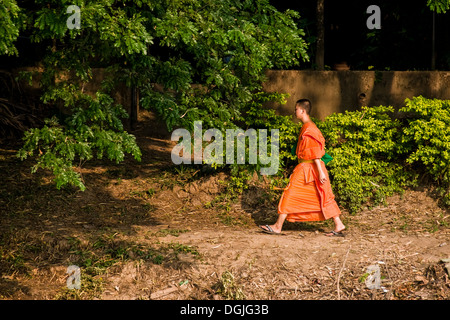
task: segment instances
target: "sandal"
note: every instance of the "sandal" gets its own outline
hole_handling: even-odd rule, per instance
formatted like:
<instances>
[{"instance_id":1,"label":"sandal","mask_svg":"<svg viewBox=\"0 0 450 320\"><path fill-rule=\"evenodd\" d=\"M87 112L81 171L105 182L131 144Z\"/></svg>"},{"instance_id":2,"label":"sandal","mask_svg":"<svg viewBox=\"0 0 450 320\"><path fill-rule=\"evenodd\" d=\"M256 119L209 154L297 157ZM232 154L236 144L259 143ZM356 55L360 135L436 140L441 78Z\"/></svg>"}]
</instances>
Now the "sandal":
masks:
<instances>
[{"instance_id":1,"label":"sandal","mask_svg":"<svg viewBox=\"0 0 450 320\"><path fill-rule=\"evenodd\" d=\"M324 233L325 236L332 237L345 237L345 235L341 232L343 231L337 232L333 230L327 233Z\"/></svg>"},{"instance_id":2,"label":"sandal","mask_svg":"<svg viewBox=\"0 0 450 320\"><path fill-rule=\"evenodd\" d=\"M278 235L282 233L280 232L276 232L268 225L263 225L268 229L262 228L264 227L261 225L258 227L261 228L263 232L270 234L274 234Z\"/></svg>"}]
</instances>

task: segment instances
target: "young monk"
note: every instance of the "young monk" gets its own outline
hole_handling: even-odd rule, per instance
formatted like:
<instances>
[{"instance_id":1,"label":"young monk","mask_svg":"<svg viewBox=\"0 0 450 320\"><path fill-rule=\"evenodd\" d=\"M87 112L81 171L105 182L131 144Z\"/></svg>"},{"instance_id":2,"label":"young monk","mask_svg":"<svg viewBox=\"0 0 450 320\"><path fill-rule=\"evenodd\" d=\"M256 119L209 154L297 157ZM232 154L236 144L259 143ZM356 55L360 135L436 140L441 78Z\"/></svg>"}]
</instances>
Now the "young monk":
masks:
<instances>
[{"instance_id":1,"label":"young monk","mask_svg":"<svg viewBox=\"0 0 450 320\"><path fill-rule=\"evenodd\" d=\"M339 208L334 198L327 170L324 163L321 159L325 153L325 140L317 126L310 120L311 103L307 98L296 101L295 110L296 117L303 123L299 137L296 152L299 162L292 174L288 186L285 188L280 200L278 207L279 216L275 224L271 225L263 225L259 226L264 232L272 234L280 234L285 220L292 222L313 221L320 221L332 218L336 227L330 232L324 234L328 236L343 236L344 225L339 217L341 213Z\"/></svg>"}]
</instances>

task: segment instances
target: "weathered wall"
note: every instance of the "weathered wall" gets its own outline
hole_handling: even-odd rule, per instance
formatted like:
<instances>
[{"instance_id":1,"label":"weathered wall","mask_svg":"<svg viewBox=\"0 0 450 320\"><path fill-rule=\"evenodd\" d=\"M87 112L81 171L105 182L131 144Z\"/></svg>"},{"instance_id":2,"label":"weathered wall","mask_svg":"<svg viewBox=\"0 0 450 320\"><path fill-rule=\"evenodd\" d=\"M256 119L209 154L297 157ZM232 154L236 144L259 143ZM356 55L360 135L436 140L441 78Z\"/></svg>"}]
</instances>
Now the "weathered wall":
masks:
<instances>
[{"instance_id":1,"label":"weathered wall","mask_svg":"<svg viewBox=\"0 0 450 320\"><path fill-rule=\"evenodd\" d=\"M404 105L404 99L420 95L429 98L450 99L450 71L385 71L381 72L373 71L319 71L297 70L268 70L267 75L267 80L264 84L264 90L268 92L277 92L291 94L285 105L277 105L269 104L268 107L274 107L279 115L293 115L295 101L302 98L307 98L311 100L313 107L312 115L322 120L330 114L347 110L354 110L362 106L391 105L398 108ZM131 91L123 85L117 88L113 95L117 102L123 105L126 110L130 113L131 99ZM105 77L105 69L93 69L93 80L83 89L88 93L92 94L99 89L102 81ZM32 86L26 86L24 81L24 88L35 94L39 91L39 79L35 77ZM15 69L15 76L19 70L34 70L32 68Z\"/></svg>"},{"instance_id":2,"label":"weathered wall","mask_svg":"<svg viewBox=\"0 0 450 320\"><path fill-rule=\"evenodd\" d=\"M312 115L322 120L330 114L347 110L354 110L364 105L370 106L385 105L390 105L398 108L404 105L404 99L420 95L429 98L450 99L450 71L321 71L287 70L268 70L267 75L267 80L264 85L264 91L271 92L289 93L290 95L285 105L275 105L278 114L287 115L293 115L295 101L302 98L307 98L311 100L313 107Z\"/></svg>"}]
</instances>

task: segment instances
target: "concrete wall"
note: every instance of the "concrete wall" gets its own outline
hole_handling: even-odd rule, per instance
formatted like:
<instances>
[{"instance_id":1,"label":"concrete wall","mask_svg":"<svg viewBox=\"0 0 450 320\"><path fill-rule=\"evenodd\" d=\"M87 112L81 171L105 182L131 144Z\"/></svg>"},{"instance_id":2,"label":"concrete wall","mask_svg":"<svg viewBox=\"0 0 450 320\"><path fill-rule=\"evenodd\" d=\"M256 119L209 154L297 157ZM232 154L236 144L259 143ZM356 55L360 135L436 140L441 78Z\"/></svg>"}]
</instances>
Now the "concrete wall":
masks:
<instances>
[{"instance_id":1,"label":"concrete wall","mask_svg":"<svg viewBox=\"0 0 450 320\"><path fill-rule=\"evenodd\" d=\"M364 105L372 106L381 105L391 105L398 108L404 105L404 99L420 95L429 98L450 99L450 71L335 71L283 70L270 70L266 73L267 79L263 87L266 92L277 92L290 94L286 105L267 104L267 107L274 107L279 115L293 115L295 101L302 98L307 98L311 100L313 106L312 115L322 120L330 114L347 110L355 110ZM129 113L131 104L131 90L122 85L114 92L113 96ZM84 88L86 93L93 93L98 90L105 75L105 69L93 69L93 80ZM23 83L23 89L28 93L39 94L39 77L33 79L33 83L31 87ZM34 71L41 71L34 68L22 68L14 71L15 77L20 70Z\"/></svg>"},{"instance_id":2,"label":"concrete wall","mask_svg":"<svg viewBox=\"0 0 450 320\"><path fill-rule=\"evenodd\" d=\"M429 98L450 99L450 71L325 71L283 70L268 70L267 75L267 80L264 85L264 91L271 92L289 93L290 95L285 105L271 105L276 109L278 114L285 115L293 115L295 101L302 98L307 98L311 100L313 107L312 115L322 120L330 114L347 110L355 110L364 105L370 106L389 105L399 108L403 106L405 99L420 95Z\"/></svg>"}]
</instances>

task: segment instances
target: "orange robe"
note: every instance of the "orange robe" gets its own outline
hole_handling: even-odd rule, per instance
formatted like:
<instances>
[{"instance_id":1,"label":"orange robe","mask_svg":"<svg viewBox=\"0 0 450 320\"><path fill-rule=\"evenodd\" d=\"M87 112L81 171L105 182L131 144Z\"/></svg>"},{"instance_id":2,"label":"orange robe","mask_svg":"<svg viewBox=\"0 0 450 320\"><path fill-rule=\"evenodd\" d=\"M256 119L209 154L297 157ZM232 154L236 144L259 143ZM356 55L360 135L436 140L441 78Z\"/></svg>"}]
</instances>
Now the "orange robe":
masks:
<instances>
[{"instance_id":1,"label":"orange robe","mask_svg":"<svg viewBox=\"0 0 450 320\"><path fill-rule=\"evenodd\" d=\"M278 214L288 214L286 220L291 222L310 221L319 221L331 218L341 214L332 191L327 170L324 163L320 161L323 170L327 177L325 183L320 183L317 167L315 163L301 162L296 166L290 177L290 180L281 197L278 207ZM297 145L296 154L300 160L309 160L320 159L325 153L325 139L316 125L312 122L303 124L299 137L299 141Z\"/></svg>"}]
</instances>

